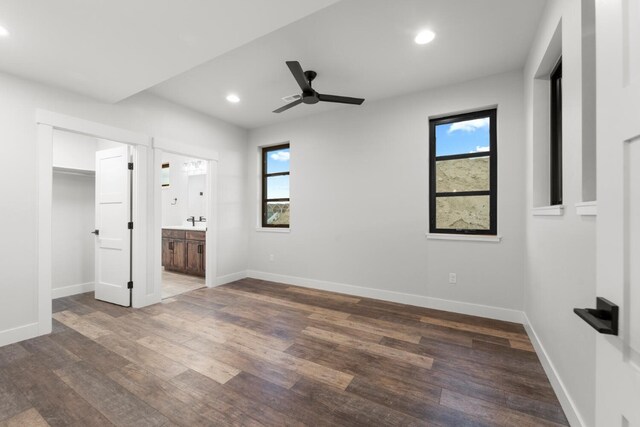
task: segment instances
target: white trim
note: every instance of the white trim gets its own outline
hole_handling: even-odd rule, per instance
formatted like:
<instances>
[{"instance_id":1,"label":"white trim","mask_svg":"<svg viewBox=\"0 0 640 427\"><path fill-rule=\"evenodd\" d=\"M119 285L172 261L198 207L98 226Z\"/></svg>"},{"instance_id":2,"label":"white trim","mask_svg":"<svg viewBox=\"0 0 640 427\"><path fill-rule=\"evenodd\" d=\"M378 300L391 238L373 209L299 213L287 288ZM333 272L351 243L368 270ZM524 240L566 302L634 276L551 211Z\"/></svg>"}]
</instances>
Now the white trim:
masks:
<instances>
[{"instance_id":1,"label":"white trim","mask_svg":"<svg viewBox=\"0 0 640 427\"><path fill-rule=\"evenodd\" d=\"M526 331L554 391L571 426L587 426L580 414L574 402L571 398L565 385L561 379L554 365L530 322L526 313L522 313L524 320L524 326Z\"/></svg>"},{"instance_id":2,"label":"white trim","mask_svg":"<svg viewBox=\"0 0 640 427\"><path fill-rule=\"evenodd\" d=\"M38 286L37 290L38 300L38 334L49 334L52 329L52 308L51 299L52 277L52 202L53 180L53 129L52 125L37 124L37 195L38 199L37 236L37 258Z\"/></svg>"},{"instance_id":3,"label":"white trim","mask_svg":"<svg viewBox=\"0 0 640 427\"><path fill-rule=\"evenodd\" d=\"M256 227L256 231L259 232L281 233L290 233L290 228L274 227L270 228L268 227Z\"/></svg>"},{"instance_id":4,"label":"white trim","mask_svg":"<svg viewBox=\"0 0 640 427\"><path fill-rule=\"evenodd\" d=\"M247 277L277 282L304 287L335 292L405 304L453 312L518 323L523 323L523 313L518 310L457 301L443 299L425 296L357 286L333 282L289 276L252 270L247 270Z\"/></svg>"},{"instance_id":5,"label":"white trim","mask_svg":"<svg viewBox=\"0 0 640 427\"><path fill-rule=\"evenodd\" d=\"M153 147L164 151L182 155L192 156L204 160L210 160L217 161L219 160L219 156L218 152L210 148L206 147L188 144L163 138L153 138Z\"/></svg>"},{"instance_id":6,"label":"white trim","mask_svg":"<svg viewBox=\"0 0 640 427\"><path fill-rule=\"evenodd\" d=\"M485 242L492 243L498 243L502 240L502 236L496 235L498 236L473 235L455 234L433 233L428 233L427 231L426 236L428 240L440 240L463 241Z\"/></svg>"},{"instance_id":7,"label":"white trim","mask_svg":"<svg viewBox=\"0 0 640 427\"><path fill-rule=\"evenodd\" d=\"M245 270L246 271L241 271L234 273L222 276L217 277L216 282L216 286L218 286L233 282L239 280L243 279L247 277L247 271Z\"/></svg>"},{"instance_id":8,"label":"white trim","mask_svg":"<svg viewBox=\"0 0 640 427\"><path fill-rule=\"evenodd\" d=\"M582 216L597 216L597 201L589 201L587 202L575 203L576 211L577 215Z\"/></svg>"},{"instance_id":9,"label":"white trim","mask_svg":"<svg viewBox=\"0 0 640 427\"><path fill-rule=\"evenodd\" d=\"M132 145L150 146L152 140L149 136L124 129L82 119L41 109L36 109L36 123L49 125L57 129L79 133L99 138Z\"/></svg>"},{"instance_id":10,"label":"white trim","mask_svg":"<svg viewBox=\"0 0 640 427\"><path fill-rule=\"evenodd\" d=\"M564 215L564 205L552 205L554 206L549 206L535 207L531 209L532 216L560 216Z\"/></svg>"},{"instance_id":11,"label":"white trim","mask_svg":"<svg viewBox=\"0 0 640 427\"><path fill-rule=\"evenodd\" d=\"M93 291L95 289L94 282L88 282L86 283L76 284L52 289L51 296L52 294L52 299L60 298L69 296Z\"/></svg>"},{"instance_id":12,"label":"white trim","mask_svg":"<svg viewBox=\"0 0 640 427\"><path fill-rule=\"evenodd\" d=\"M21 341L36 337L36 336L41 335L40 330L40 326L38 322L29 324L6 330L0 332L0 347Z\"/></svg>"}]
</instances>

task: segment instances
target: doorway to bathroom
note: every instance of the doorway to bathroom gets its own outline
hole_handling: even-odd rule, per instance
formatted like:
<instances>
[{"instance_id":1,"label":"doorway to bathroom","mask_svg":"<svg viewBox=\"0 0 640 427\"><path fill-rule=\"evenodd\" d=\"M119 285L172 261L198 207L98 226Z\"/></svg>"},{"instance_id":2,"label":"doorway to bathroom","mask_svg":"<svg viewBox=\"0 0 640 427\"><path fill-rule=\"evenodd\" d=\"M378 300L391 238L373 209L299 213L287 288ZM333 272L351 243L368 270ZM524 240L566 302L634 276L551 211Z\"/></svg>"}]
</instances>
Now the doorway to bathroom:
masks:
<instances>
[{"instance_id":1,"label":"doorway to bathroom","mask_svg":"<svg viewBox=\"0 0 640 427\"><path fill-rule=\"evenodd\" d=\"M206 266L207 200L207 160L166 152L162 152L161 183L162 252L161 257L162 269L161 280L162 284L161 297L165 299L200 288L205 287Z\"/></svg>"},{"instance_id":2,"label":"doorway to bathroom","mask_svg":"<svg viewBox=\"0 0 640 427\"><path fill-rule=\"evenodd\" d=\"M153 138L154 154L153 174L155 223L152 235L154 252L153 251L155 294L156 302L173 298L179 298L181 294L200 288L215 286L217 274L217 234L218 230L217 211L217 193L218 153L204 146L157 138Z\"/></svg>"}]
</instances>

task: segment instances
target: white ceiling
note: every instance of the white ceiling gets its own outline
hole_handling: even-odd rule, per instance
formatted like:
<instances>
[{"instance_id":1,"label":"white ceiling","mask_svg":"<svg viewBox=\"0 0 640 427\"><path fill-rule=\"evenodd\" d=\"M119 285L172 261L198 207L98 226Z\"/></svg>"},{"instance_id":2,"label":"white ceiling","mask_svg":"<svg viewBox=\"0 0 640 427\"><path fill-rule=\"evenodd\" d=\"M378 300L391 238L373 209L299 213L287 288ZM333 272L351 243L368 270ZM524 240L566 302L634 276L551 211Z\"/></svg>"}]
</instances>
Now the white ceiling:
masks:
<instances>
[{"instance_id":1,"label":"white ceiling","mask_svg":"<svg viewBox=\"0 0 640 427\"><path fill-rule=\"evenodd\" d=\"M367 102L498 73L522 68L546 0L343 0L168 80L150 89L153 93L200 111L247 128L253 128L333 109L362 107L323 103L312 105L300 105L278 115L270 111L285 104L281 97L301 92L285 64L285 60L299 60L305 70L312 69L319 73L313 87L321 93L367 98ZM437 33L435 41L422 47L412 41L418 29L429 28ZM231 105L224 99L229 92L237 93L242 101Z\"/></svg>"},{"instance_id":2,"label":"white ceiling","mask_svg":"<svg viewBox=\"0 0 640 427\"><path fill-rule=\"evenodd\" d=\"M0 70L16 75L79 92L109 102L116 102L172 77L338 1L335 0L77 0L3 0L0 4L0 24L9 30L11 37L0 39Z\"/></svg>"}]
</instances>

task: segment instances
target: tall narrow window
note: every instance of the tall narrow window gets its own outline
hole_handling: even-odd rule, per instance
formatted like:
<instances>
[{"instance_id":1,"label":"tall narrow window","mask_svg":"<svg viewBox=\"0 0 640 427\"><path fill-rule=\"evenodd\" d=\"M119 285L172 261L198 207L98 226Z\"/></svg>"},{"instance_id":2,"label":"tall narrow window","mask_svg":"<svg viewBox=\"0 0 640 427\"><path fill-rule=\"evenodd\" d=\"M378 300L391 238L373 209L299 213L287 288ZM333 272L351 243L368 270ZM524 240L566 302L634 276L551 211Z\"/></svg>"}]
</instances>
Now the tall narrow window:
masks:
<instances>
[{"instance_id":1,"label":"tall narrow window","mask_svg":"<svg viewBox=\"0 0 640 427\"><path fill-rule=\"evenodd\" d=\"M430 233L450 233L495 235L497 231L497 163L496 110L492 109L430 120Z\"/></svg>"},{"instance_id":2,"label":"tall narrow window","mask_svg":"<svg viewBox=\"0 0 640 427\"><path fill-rule=\"evenodd\" d=\"M262 220L261 222L263 227L271 227L288 228L290 224L290 196L289 189L290 167L290 148L289 144L276 145L278 146L262 147Z\"/></svg>"},{"instance_id":3,"label":"tall narrow window","mask_svg":"<svg viewBox=\"0 0 640 427\"><path fill-rule=\"evenodd\" d=\"M559 205L563 203L562 163L562 62L560 60L550 75L550 85L551 89L550 98L551 105L550 106L550 175L550 205Z\"/></svg>"}]
</instances>

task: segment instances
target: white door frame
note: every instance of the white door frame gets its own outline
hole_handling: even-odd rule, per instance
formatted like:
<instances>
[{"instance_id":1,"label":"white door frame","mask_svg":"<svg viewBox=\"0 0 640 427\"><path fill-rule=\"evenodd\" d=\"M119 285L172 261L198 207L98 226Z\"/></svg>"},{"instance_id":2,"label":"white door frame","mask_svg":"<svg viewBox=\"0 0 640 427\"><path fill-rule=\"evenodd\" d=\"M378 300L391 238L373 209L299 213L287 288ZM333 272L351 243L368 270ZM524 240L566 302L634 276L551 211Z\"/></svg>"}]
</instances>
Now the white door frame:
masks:
<instances>
[{"instance_id":1,"label":"white door frame","mask_svg":"<svg viewBox=\"0 0 640 427\"><path fill-rule=\"evenodd\" d=\"M153 144L154 152L153 177L152 181L154 188L153 194L155 199L154 210L155 225L152 231L150 245L153 249L153 271L150 276L155 279L149 282L148 294L151 299L149 303L157 303L161 301L162 275L162 264L161 260L162 252L162 197L161 174L164 152L191 157L207 161L207 184L206 188L207 196L206 216L207 220L206 247L206 265L205 282L207 287L214 287L217 283L217 257L218 253L217 240L218 227L217 202L218 194L217 190L218 172L218 152L207 147L197 146L161 138L154 138Z\"/></svg>"},{"instance_id":2,"label":"white door frame","mask_svg":"<svg viewBox=\"0 0 640 427\"><path fill-rule=\"evenodd\" d=\"M152 170L149 166L152 137L143 134L66 115L39 109L36 112L37 138L37 186L38 208L37 241L38 297L38 335L47 334L52 331L52 298L51 294L52 282L52 207L53 133L54 129L72 132L122 143L134 146L134 187L133 191L134 227L133 256L134 270L133 307L141 307L145 305L144 290L146 286L149 267L146 236L149 228L147 213L147 207L152 205L152 195L146 190ZM144 268L135 268L135 266L144 266Z\"/></svg>"}]
</instances>

